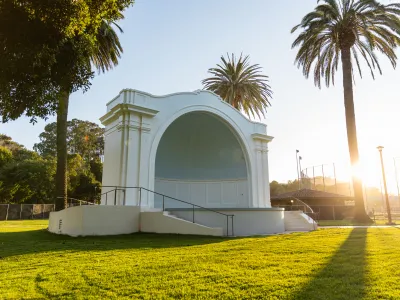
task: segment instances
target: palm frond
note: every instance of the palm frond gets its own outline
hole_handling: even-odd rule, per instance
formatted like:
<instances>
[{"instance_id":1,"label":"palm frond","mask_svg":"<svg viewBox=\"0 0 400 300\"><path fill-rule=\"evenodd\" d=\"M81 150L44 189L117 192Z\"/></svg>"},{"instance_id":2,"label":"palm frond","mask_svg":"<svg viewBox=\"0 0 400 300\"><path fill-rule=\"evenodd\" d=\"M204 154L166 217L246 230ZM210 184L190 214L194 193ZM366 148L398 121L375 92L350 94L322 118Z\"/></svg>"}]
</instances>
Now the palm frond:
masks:
<instances>
[{"instance_id":1,"label":"palm frond","mask_svg":"<svg viewBox=\"0 0 400 300\"><path fill-rule=\"evenodd\" d=\"M221 57L221 63L215 68L210 68L208 71L212 76L203 80L202 83L205 89L213 92L221 97L225 101L234 107L239 110L243 110L246 115L256 117L265 116L266 108L271 105L269 101L272 97L272 90L268 83L268 76L262 74L262 69L258 64L250 65L249 56L243 57L241 54L238 60L234 54Z\"/></svg>"},{"instance_id":2,"label":"palm frond","mask_svg":"<svg viewBox=\"0 0 400 300\"><path fill-rule=\"evenodd\" d=\"M380 74L381 70L376 54L377 51L383 53L389 60L394 68L396 65L397 58L395 50L400 44L400 3L393 3L384 5L375 0L319 0L316 8L302 19L301 23L292 28L292 32L301 31L293 43L292 48L299 48L294 63L303 70L303 74L308 78L313 69L315 84L320 88L323 77L327 86L334 82L334 77L337 71L339 58L343 49L351 49L353 66L357 68L359 75L362 76L362 72L360 59L364 59L373 78L377 69Z\"/></svg>"},{"instance_id":3,"label":"palm frond","mask_svg":"<svg viewBox=\"0 0 400 300\"><path fill-rule=\"evenodd\" d=\"M94 65L99 71L103 72L107 71L111 69L117 65L123 51L117 32L114 30L113 26L116 27L119 32L123 32L122 28L114 22L108 21L103 20L101 26L97 35L97 41L93 52L90 59Z\"/></svg>"}]
</instances>

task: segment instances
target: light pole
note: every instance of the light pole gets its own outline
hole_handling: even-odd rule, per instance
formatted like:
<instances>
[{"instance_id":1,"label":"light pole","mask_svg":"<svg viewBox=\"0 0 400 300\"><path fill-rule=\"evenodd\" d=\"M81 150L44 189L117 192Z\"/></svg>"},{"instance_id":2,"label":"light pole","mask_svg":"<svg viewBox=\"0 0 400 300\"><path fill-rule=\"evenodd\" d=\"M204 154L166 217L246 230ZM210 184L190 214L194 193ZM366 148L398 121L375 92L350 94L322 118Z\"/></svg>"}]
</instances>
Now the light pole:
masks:
<instances>
[{"instance_id":1,"label":"light pole","mask_svg":"<svg viewBox=\"0 0 400 300\"><path fill-rule=\"evenodd\" d=\"M380 154L381 165L383 182L384 186L385 194L386 205L388 217L388 225L392 225L393 224L392 221L390 207L388 195L387 188L385 172L384 167L383 157L382 152L383 146L378 146L377 148Z\"/></svg>"},{"instance_id":2,"label":"light pole","mask_svg":"<svg viewBox=\"0 0 400 300\"><path fill-rule=\"evenodd\" d=\"M399 204L400 207L400 192L399 188L398 177L396 163L396 157L393 158L395 170L395 176L397 188L397 191Z\"/></svg>"},{"instance_id":3,"label":"light pole","mask_svg":"<svg viewBox=\"0 0 400 300\"><path fill-rule=\"evenodd\" d=\"M301 162L302 158L303 157L299 156L299 163L300 177L300 182L299 180L300 184L300 189L302 186L302 176L303 178L302 173Z\"/></svg>"},{"instance_id":4,"label":"light pole","mask_svg":"<svg viewBox=\"0 0 400 300\"><path fill-rule=\"evenodd\" d=\"M298 156L299 150L296 150L296 161L297 171L298 183L298 187L299 191L301 186L300 185L299 169L299 161Z\"/></svg>"}]
</instances>

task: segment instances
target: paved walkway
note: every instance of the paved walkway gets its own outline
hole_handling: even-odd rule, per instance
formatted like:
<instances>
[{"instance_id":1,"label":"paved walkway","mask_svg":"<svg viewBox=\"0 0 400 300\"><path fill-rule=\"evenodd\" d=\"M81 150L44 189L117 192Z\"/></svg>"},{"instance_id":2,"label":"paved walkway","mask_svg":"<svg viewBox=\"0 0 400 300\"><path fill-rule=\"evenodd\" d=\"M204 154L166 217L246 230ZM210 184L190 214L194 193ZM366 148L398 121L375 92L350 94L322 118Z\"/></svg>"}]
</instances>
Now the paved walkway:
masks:
<instances>
[{"instance_id":1,"label":"paved walkway","mask_svg":"<svg viewBox=\"0 0 400 300\"><path fill-rule=\"evenodd\" d=\"M372 225L366 226L368 225L362 226L356 226L350 225L346 226L342 225L343 226L318 226L318 228L326 229L329 228L392 228L390 227L400 228L400 225Z\"/></svg>"}]
</instances>

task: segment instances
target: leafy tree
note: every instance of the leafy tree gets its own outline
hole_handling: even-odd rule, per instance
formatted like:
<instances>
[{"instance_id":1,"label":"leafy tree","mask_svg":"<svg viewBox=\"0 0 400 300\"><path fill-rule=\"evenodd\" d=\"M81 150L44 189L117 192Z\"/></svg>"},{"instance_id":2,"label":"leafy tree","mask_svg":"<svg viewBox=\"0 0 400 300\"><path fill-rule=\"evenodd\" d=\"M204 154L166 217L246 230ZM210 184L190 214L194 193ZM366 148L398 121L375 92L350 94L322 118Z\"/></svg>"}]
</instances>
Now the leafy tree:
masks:
<instances>
[{"instance_id":1,"label":"leafy tree","mask_svg":"<svg viewBox=\"0 0 400 300\"><path fill-rule=\"evenodd\" d=\"M99 190L100 186L101 186L100 182L96 180L95 176L90 170L90 166L87 165L83 159L79 154L69 155L68 162L68 179L68 192L70 197L76 199L89 201L94 200L96 191Z\"/></svg>"},{"instance_id":2,"label":"leafy tree","mask_svg":"<svg viewBox=\"0 0 400 300\"><path fill-rule=\"evenodd\" d=\"M10 137L4 135L0 135L0 143L7 146L0 146L0 202L13 203L55 203L54 193L55 189L54 178L56 170L56 160L51 156L41 157L36 153L13 141ZM89 163L77 154L70 154L68 157L68 192L70 197L82 200L92 201L97 199L100 187L102 163L99 158L91 159ZM9 148L13 149L12 152Z\"/></svg>"},{"instance_id":3,"label":"leafy tree","mask_svg":"<svg viewBox=\"0 0 400 300\"><path fill-rule=\"evenodd\" d=\"M12 138L6 135L2 134L0 134L0 147L3 147L11 151L14 160L20 161L30 159L38 159L39 157L36 152L27 149L22 145L12 140Z\"/></svg>"},{"instance_id":4,"label":"leafy tree","mask_svg":"<svg viewBox=\"0 0 400 300\"><path fill-rule=\"evenodd\" d=\"M67 150L69 154L78 154L88 161L97 157L103 153L104 149L104 129L92 122L75 119L67 122ZM52 157L56 156L57 149L56 138L57 134L56 130L57 126L56 122L45 125L44 131L39 136L41 142L34 145L34 150L44 157L50 156Z\"/></svg>"},{"instance_id":5,"label":"leafy tree","mask_svg":"<svg viewBox=\"0 0 400 300\"><path fill-rule=\"evenodd\" d=\"M57 202L57 209L65 208L67 201L67 179L66 175L67 155L67 147L66 143L69 94L80 89L87 90L90 85L90 80L93 76L92 63L100 70L107 70L115 65L122 49L110 24L122 18L121 11L131 4L133 0L98 0L66 1L62 0L42 1L5 0L0 3L0 63L2 67L0 71L0 112L4 122L10 119L15 119L24 114L31 116L33 121L38 117L45 117L51 114L57 113L57 154L56 195L62 195L64 200Z\"/></svg>"},{"instance_id":6,"label":"leafy tree","mask_svg":"<svg viewBox=\"0 0 400 300\"><path fill-rule=\"evenodd\" d=\"M287 192L286 187L285 188L284 184L279 183L275 180L270 183L270 196L274 196Z\"/></svg>"},{"instance_id":7,"label":"leafy tree","mask_svg":"<svg viewBox=\"0 0 400 300\"><path fill-rule=\"evenodd\" d=\"M0 170L0 198L2 202L11 203L54 203L54 190L55 160L47 160L39 159L37 160L27 160L18 162L14 161L3 166Z\"/></svg>"},{"instance_id":8,"label":"leafy tree","mask_svg":"<svg viewBox=\"0 0 400 300\"><path fill-rule=\"evenodd\" d=\"M90 169L94 176L97 181L100 182L102 181L102 178L103 164L99 158L96 158L90 161Z\"/></svg>"},{"instance_id":9,"label":"leafy tree","mask_svg":"<svg viewBox=\"0 0 400 300\"><path fill-rule=\"evenodd\" d=\"M284 193L298 190L299 188L299 181L297 180L290 180L286 182L288 183L280 183L276 181L272 181L270 184L270 194L271 196L275 196ZM304 189L304 188L308 188L309 179L303 179L303 182L301 188Z\"/></svg>"},{"instance_id":10,"label":"leafy tree","mask_svg":"<svg viewBox=\"0 0 400 300\"><path fill-rule=\"evenodd\" d=\"M249 56L242 57L242 55L237 59L233 54L227 58L221 57L222 64L217 64L217 68L212 68L207 71L213 76L203 80L204 89L211 91L218 95L225 101L237 109L244 111L246 115L255 117L255 115L259 116L265 116L266 109L270 104L269 100L272 98L272 91L268 83L268 76L262 75L261 68L258 64L250 65Z\"/></svg>"},{"instance_id":11,"label":"leafy tree","mask_svg":"<svg viewBox=\"0 0 400 300\"><path fill-rule=\"evenodd\" d=\"M19 150L23 148L23 146L12 140L12 138L4 134L0 134L0 146L7 148L9 150L14 153Z\"/></svg>"},{"instance_id":12,"label":"leafy tree","mask_svg":"<svg viewBox=\"0 0 400 300\"><path fill-rule=\"evenodd\" d=\"M321 0L319 5L302 19L301 23L292 29L292 33L300 29L301 32L294 42L292 48L299 47L296 59L297 66L303 68L303 74L308 78L311 72L314 77L315 86L321 87L321 81L325 80L327 86L334 82L340 59L343 73L344 103L345 109L348 143L351 163L354 168L359 163L359 157L353 96L353 70L357 69L361 77L362 75L360 59L365 61L373 77L377 68L380 74L381 70L376 54L377 51L385 55L395 68L397 58L394 50L400 44L400 4L396 3L383 5L374 0ZM360 221L369 220L364 207L362 184L360 179L354 176L353 181L356 208L355 218Z\"/></svg>"},{"instance_id":13,"label":"leafy tree","mask_svg":"<svg viewBox=\"0 0 400 300\"><path fill-rule=\"evenodd\" d=\"M13 158L12 152L8 149L6 147L0 146L0 168L4 166L6 164L10 162Z\"/></svg>"}]
</instances>

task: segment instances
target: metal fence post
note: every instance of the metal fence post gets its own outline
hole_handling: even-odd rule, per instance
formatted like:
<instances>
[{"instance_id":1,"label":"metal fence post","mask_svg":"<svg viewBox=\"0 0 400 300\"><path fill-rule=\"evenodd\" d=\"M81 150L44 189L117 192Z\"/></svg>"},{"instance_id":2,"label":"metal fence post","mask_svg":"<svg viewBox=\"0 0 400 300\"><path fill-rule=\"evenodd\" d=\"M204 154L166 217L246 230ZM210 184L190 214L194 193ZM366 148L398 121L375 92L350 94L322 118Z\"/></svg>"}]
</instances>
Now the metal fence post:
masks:
<instances>
[{"instance_id":1,"label":"metal fence post","mask_svg":"<svg viewBox=\"0 0 400 300\"><path fill-rule=\"evenodd\" d=\"M42 211L42 219L44 219L44 204L41 205Z\"/></svg>"},{"instance_id":2,"label":"metal fence post","mask_svg":"<svg viewBox=\"0 0 400 300\"><path fill-rule=\"evenodd\" d=\"M22 209L22 204L20 204L20 220L22 220L22 211L23 207Z\"/></svg>"},{"instance_id":3,"label":"metal fence post","mask_svg":"<svg viewBox=\"0 0 400 300\"><path fill-rule=\"evenodd\" d=\"M195 208L194 210L195 206L193 204L192 208L193 216L193 223L195 223Z\"/></svg>"},{"instance_id":4,"label":"metal fence post","mask_svg":"<svg viewBox=\"0 0 400 300\"><path fill-rule=\"evenodd\" d=\"M117 187L114 191L114 206L116 206L116 202L117 198L116 200L117 194Z\"/></svg>"},{"instance_id":5,"label":"metal fence post","mask_svg":"<svg viewBox=\"0 0 400 300\"><path fill-rule=\"evenodd\" d=\"M234 235L234 222L233 221L234 215L232 215L231 218L232 223L231 226L231 231L233 237Z\"/></svg>"},{"instance_id":6,"label":"metal fence post","mask_svg":"<svg viewBox=\"0 0 400 300\"><path fill-rule=\"evenodd\" d=\"M163 196L162 200L163 198L162 203L162 208L164 212L165 208L165 197L163 194Z\"/></svg>"},{"instance_id":7,"label":"metal fence post","mask_svg":"<svg viewBox=\"0 0 400 300\"><path fill-rule=\"evenodd\" d=\"M229 236L229 226L228 223L229 225L229 220L228 216L226 217L227 221L227 236Z\"/></svg>"},{"instance_id":8,"label":"metal fence post","mask_svg":"<svg viewBox=\"0 0 400 300\"><path fill-rule=\"evenodd\" d=\"M7 204L6 218L5 219L7 222L8 218L9 208L9 204Z\"/></svg>"},{"instance_id":9,"label":"metal fence post","mask_svg":"<svg viewBox=\"0 0 400 300\"><path fill-rule=\"evenodd\" d=\"M34 213L33 215L34 209L34 204L32 204L31 207L31 218L33 221L33 217Z\"/></svg>"},{"instance_id":10,"label":"metal fence post","mask_svg":"<svg viewBox=\"0 0 400 300\"><path fill-rule=\"evenodd\" d=\"M335 213L335 207L333 204L332 208L333 214L333 219L336 220Z\"/></svg>"}]
</instances>

